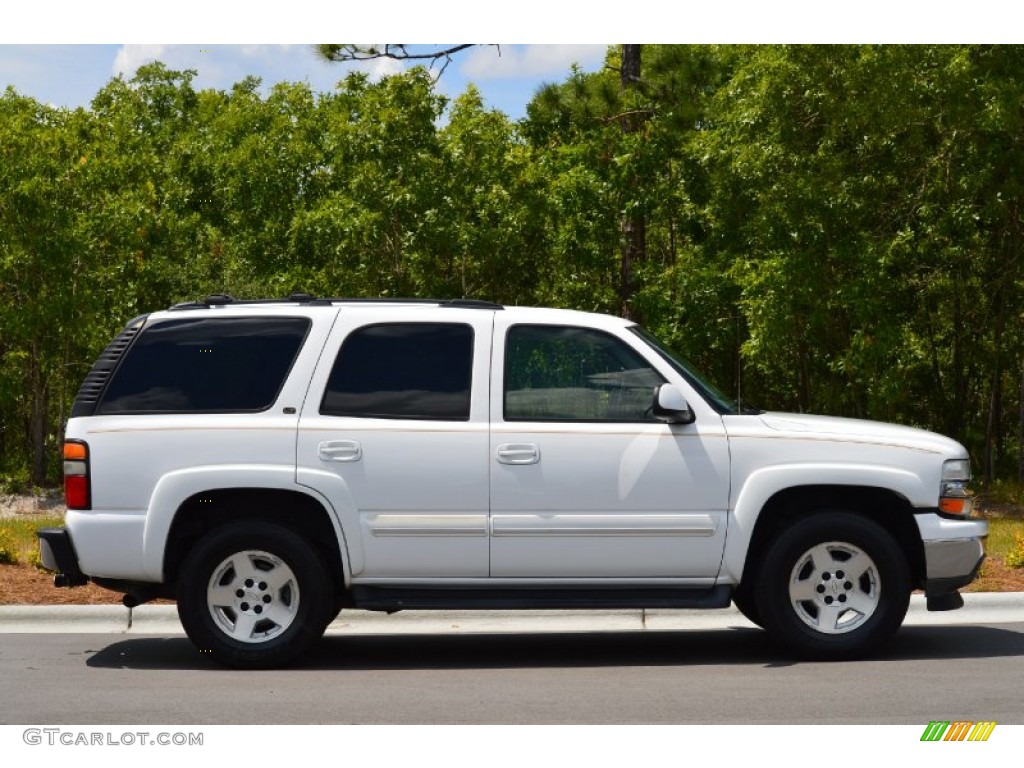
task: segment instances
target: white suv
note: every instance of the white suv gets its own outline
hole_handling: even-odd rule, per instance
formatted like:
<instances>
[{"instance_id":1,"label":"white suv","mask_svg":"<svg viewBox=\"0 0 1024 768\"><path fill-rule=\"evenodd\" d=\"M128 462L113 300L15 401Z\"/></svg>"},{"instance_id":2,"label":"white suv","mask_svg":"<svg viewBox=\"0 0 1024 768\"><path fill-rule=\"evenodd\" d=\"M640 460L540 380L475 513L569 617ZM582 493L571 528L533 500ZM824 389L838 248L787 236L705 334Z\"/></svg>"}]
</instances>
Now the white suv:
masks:
<instances>
[{"instance_id":1,"label":"white suv","mask_svg":"<svg viewBox=\"0 0 1024 768\"><path fill-rule=\"evenodd\" d=\"M982 560L986 523L970 518L969 460L962 445L934 433L873 422L741 410L640 328L620 318L562 310L506 307L477 301L351 301L296 294L282 301L237 301L223 294L134 319L100 356L77 396L64 443L67 527L40 532L43 559L60 587L93 582L125 593L128 606L156 597L175 598L184 628L196 645L230 666L257 667L287 663L310 646L340 609L727 607L731 601L793 653L816 658L848 658L872 651L900 627L912 589L924 589L931 610L962 606L957 589L973 580Z\"/></svg>"}]
</instances>

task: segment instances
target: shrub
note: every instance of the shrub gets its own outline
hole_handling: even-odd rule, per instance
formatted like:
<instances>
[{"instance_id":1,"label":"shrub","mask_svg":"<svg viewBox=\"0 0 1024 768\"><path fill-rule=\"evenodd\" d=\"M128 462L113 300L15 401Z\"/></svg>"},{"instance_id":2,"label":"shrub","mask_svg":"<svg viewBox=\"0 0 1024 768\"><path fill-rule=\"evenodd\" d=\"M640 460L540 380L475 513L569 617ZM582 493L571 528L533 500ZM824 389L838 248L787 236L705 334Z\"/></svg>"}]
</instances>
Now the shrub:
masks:
<instances>
[{"instance_id":1,"label":"shrub","mask_svg":"<svg viewBox=\"0 0 1024 768\"><path fill-rule=\"evenodd\" d=\"M47 570L42 563L41 556L38 544L29 550L27 557L28 564L39 570Z\"/></svg>"},{"instance_id":2,"label":"shrub","mask_svg":"<svg viewBox=\"0 0 1024 768\"><path fill-rule=\"evenodd\" d=\"M18 560L18 548L15 538L9 530L5 528L0 528L0 564L16 564Z\"/></svg>"},{"instance_id":3,"label":"shrub","mask_svg":"<svg viewBox=\"0 0 1024 768\"><path fill-rule=\"evenodd\" d=\"M1017 534L1015 538L1015 543L1012 549L1007 552L1004 561L1007 566L1011 568L1024 568L1024 536Z\"/></svg>"}]
</instances>

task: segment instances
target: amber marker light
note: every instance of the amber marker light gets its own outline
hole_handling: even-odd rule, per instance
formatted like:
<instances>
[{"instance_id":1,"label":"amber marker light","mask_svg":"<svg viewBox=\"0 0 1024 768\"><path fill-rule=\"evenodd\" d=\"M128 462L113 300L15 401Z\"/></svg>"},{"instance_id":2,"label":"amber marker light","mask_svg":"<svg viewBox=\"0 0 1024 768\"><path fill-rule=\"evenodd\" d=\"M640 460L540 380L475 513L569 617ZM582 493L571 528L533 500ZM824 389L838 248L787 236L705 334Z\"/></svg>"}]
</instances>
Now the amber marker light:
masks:
<instances>
[{"instance_id":1,"label":"amber marker light","mask_svg":"<svg viewBox=\"0 0 1024 768\"><path fill-rule=\"evenodd\" d=\"M78 442L65 442L63 449L63 456L65 460L85 460L87 457L87 448L86 444Z\"/></svg>"}]
</instances>

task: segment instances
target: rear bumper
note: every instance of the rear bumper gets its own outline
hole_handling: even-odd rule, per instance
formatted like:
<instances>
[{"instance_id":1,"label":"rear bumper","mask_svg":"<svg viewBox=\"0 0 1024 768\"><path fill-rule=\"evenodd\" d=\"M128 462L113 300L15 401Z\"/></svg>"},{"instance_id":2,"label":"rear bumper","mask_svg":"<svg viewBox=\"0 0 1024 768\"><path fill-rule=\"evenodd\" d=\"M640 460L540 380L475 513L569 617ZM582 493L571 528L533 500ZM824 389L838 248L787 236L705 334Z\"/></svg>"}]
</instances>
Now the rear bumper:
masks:
<instances>
[{"instance_id":1,"label":"rear bumper","mask_svg":"<svg viewBox=\"0 0 1024 768\"><path fill-rule=\"evenodd\" d=\"M48 570L55 571L54 584L58 587L71 587L85 585L88 581L88 577L82 573L70 534L65 528L47 528L38 530L41 564Z\"/></svg>"}]
</instances>

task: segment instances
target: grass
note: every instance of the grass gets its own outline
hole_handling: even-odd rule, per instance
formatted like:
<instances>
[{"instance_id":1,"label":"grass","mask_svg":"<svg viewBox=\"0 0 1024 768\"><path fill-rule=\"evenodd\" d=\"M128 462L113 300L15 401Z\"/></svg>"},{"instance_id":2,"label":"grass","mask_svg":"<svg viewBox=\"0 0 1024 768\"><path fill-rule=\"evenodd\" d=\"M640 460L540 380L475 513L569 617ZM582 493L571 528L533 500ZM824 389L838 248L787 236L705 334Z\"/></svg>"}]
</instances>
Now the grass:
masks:
<instances>
[{"instance_id":1,"label":"grass","mask_svg":"<svg viewBox=\"0 0 1024 768\"><path fill-rule=\"evenodd\" d=\"M986 550L989 556L1004 560L1010 554L1020 547L1020 543L1024 535L1024 520L1005 518L988 519L989 529L989 535L986 541Z\"/></svg>"},{"instance_id":2,"label":"grass","mask_svg":"<svg viewBox=\"0 0 1024 768\"><path fill-rule=\"evenodd\" d=\"M985 547L989 560L998 560L1008 569L1024 574L1024 545L1024 485L1014 480L996 480L983 489L977 499L978 506L989 525L989 533Z\"/></svg>"},{"instance_id":3,"label":"grass","mask_svg":"<svg viewBox=\"0 0 1024 768\"><path fill-rule=\"evenodd\" d=\"M63 525L63 517L59 515L42 517L34 517L30 519L7 518L0 520L0 563L35 565L39 563L38 544L36 533L37 529L52 527L59 527Z\"/></svg>"}]
</instances>

